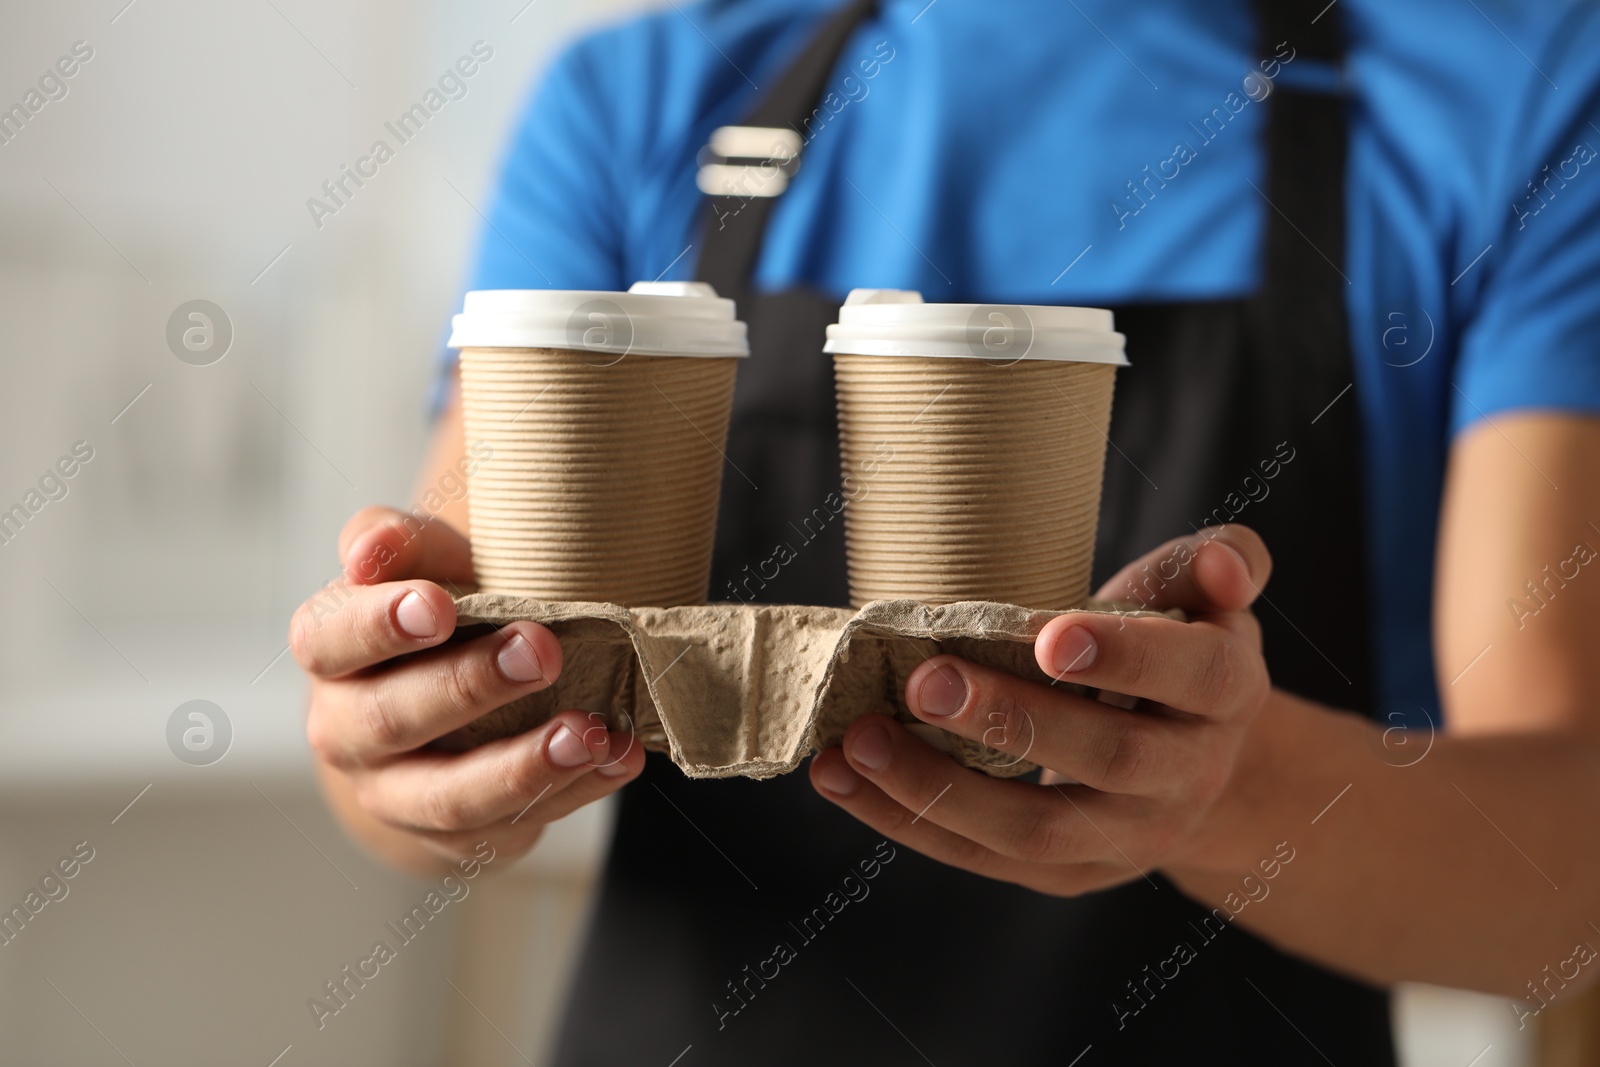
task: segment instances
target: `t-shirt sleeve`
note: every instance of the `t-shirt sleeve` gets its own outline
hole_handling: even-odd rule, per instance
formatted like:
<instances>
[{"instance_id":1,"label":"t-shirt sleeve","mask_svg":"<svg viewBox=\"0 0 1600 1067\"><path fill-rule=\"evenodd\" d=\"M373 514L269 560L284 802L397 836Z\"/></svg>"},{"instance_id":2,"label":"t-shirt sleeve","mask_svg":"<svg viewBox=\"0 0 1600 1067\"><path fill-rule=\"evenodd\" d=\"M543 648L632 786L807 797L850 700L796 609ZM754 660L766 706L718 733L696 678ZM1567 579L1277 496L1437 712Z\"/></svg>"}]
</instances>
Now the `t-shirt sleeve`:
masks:
<instances>
[{"instance_id":1,"label":"t-shirt sleeve","mask_svg":"<svg viewBox=\"0 0 1600 1067\"><path fill-rule=\"evenodd\" d=\"M1558 90L1533 73L1529 100L1518 121L1521 144L1500 161L1506 176L1486 210L1503 212L1504 224L1484 236L1493 243L1476 268L1485 272L1477 279L1452 272L1452 289L1471 284L1477 300L1461 336L1452 397L1452 433L1498 412L1523 408L1600 414L1600 127L1600 23L1592 17L1578 33L1586 47L1564 49L1564 64L1534 53ZM1476 250L1469 247L1464 253L1460 271Z\"/></svg>"},{"instance_id":2,"label":"t-shirt sleeve","mask_svg":"<svg viewBox=\"0 0 1600 1067\"><path fill-rule=\"evenodd\" d=\"M469 289L512 288L619 289L622 280L621 217L612 164L617 150L607 102L610 94L596 72L594 52L599 39L591 36L562 52L533 92L512 133L481 230L476 258L469 276Z\"/></svg>"}]
</instances>

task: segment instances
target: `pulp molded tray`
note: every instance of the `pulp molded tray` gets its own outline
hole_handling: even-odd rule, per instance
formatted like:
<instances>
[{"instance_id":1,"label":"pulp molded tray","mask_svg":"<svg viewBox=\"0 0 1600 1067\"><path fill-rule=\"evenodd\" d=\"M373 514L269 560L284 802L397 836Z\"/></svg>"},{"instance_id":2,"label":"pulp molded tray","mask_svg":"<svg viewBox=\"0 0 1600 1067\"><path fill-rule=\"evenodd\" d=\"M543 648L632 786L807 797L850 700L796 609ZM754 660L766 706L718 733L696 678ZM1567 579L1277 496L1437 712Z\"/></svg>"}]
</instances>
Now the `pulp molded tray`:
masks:
<instances>
[{"instance_id":1,"label":"pulp molded tray","mask_svg":"<svg viewBox=\"0 0 1600 1067\"><path fill-rule=\"evenodd\" d=\"M912 724L964 765L1000 777L1015 777L1035 769L1028 761L920 723L904 705L905 680L921 662L944 652L1044 683L1053 680L1035 663L1032 642L1048 620L1069 612L1033 610L1007 604L973 601L934 606L906 600L872 602L859 609L732 603L666 608L625 608L613 604L543 601L509 595L474 593L457 599L459 625L533 620L550 628L562 642L564 664L556 685L507 705L436 742L440 748L462 749L533 728L565 709L597 713L611 729L631 729L647 750L665 752L689 777L770 777L792 771L813 751L839 743L850 722L878 711ZM1151 615L1105 602L1091 602L1082 612ZM1058 682L1070 691L1093 694L1087 687Z\"/></svg>"}]
</instances>

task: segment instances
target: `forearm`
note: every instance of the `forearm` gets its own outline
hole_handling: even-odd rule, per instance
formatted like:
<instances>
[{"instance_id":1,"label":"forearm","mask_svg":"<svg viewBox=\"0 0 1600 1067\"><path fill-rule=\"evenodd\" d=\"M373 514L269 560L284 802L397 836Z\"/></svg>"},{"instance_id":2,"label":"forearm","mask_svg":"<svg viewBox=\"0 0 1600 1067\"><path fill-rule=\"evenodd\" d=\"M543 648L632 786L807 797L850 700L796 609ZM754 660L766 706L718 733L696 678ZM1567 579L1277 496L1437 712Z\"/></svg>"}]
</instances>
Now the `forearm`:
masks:
<instances>
[{"instance_id":1,"label":"forearm","mask_svg":"<svg viewBox=\"0 0 1600 1067\"><path fill-rule=\"evenodd\" d=\"M453 375L447 389L447 400L435 423L427 451L419 470L414 500L437 519L444 521L465 535L469 529L468 503L465 488L466 479L461 477L458 465L468 453L457 383ZM461 492L449 492L459 480Z\"/></svg>"},{"instance_id":2,"label":"forearm","mask_svg":"<svg viewBox=\"0 0 1600 1067\"><path fill-rule=\"evenodd\" d=\"M1379 728L1370 723L1275 692L1252 731L1231 789L1218 805L1192 863L1167 870L1188 893L1231 912L1247 897L1242 878L1254 871L1251 892L1267 894L1237 912L1239 923L1288 950L1379 984L1418 979L1518 996L1564 967L1571 981L1574 947L1581 941L1600 946L1600 872L1600 852L1590 844L1600 836L1600 750L1582 738L1543 734L1434 738L1426 756L1407 767L1392 752L1386 762ZM1296 857L1267 882L1256 867L1286 840ZM1417 737L1403 760L1414 760L1428 742ZM1600 969L1582 968L1579 983Z\"/></svg>"}]
</instances>

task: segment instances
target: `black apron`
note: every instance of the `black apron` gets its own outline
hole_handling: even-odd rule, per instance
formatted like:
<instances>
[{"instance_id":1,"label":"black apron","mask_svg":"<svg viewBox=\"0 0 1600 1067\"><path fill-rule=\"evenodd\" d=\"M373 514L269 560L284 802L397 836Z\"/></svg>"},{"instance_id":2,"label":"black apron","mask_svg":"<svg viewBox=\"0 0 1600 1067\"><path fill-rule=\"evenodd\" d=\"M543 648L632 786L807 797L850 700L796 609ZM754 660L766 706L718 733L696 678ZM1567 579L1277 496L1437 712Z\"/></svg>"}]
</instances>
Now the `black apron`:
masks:
<instances>
[{"instance_id":1,"label":"black apron","mask_svg":"<svg viewBox=\"0 0 1600 1067\"><path fill-rule=\"evenodd\" d=\"M1387 994L1279 952L1237 925L1225 928L1160 876L1066 901L951 869L901 847L864 882L861 867L889 854L879 835L814 793L803 770L771 781L691 780L658 756L621 796L616 834L558 1046L557 1064L1080 1064L1393 1065ZM1276 685L1338 708L1371 708L1360 454L1344 302L1344 115L1341 101L1276 86L1266 101L1265 241L1261 291L1248 299L1114 308L1132 366L1119 372L1097 555L1097 581L1166 539L1233 516L1261 533L1275 554L1275 576L1257 611ZM712 599L746 599L756 586L733 582L784 542L800 549L758 595L765 602L847 604L842 521L802 537L793 526L840 486L831 360L819 353L838 299L809 292L754 293L750 284L772 199L714 201L697 275L738 301L754 354L740 370L728 454L741 472L724 476ZM837 12L743 124L803 129L847 40L876 5L857 1ZM1261 57L1288 40L1300 57L1340 61L1337 9L1285 0L1256 3ZM850 873L868 895L846 900ZM1293 848L1315 848L1311 826Z\"/></svg>"}]
</instances>

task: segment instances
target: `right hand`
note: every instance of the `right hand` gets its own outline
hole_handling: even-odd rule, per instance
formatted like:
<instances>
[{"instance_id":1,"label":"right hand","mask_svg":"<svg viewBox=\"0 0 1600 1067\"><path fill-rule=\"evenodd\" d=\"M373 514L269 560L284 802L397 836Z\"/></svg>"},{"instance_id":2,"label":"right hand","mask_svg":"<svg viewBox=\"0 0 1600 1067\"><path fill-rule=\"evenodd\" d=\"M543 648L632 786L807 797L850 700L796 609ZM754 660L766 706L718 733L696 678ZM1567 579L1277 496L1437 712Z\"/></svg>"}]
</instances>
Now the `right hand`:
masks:
<instances>
[{"instance_id":1,"label":"right hand","mask_svg":"<svg viewBox=\"0 0 1600 1067\"><path fill-rule=\"evenodd\" d=\"M560 673L563 651L552 632L533 622L512 622L487 635L446 645L457 624L452 598L441 585L473 580L468 540L439 518L418 529L416 519L388 508L366 508L349 521L339 538L347 589L321 592L298 607L290 626L290 647L312 681L307 733L332 799L358 836L399 863L420 868L427 853L449 862L471 855L480 842L489 841L497 856L516 857L534 846L546 824L615 791L641 771L646 756L631 734L609 731L582 711L564 711L537 729L458 753L426 750L430 742L522 696L549 687Z\"/></svg>"}]
</instances>

